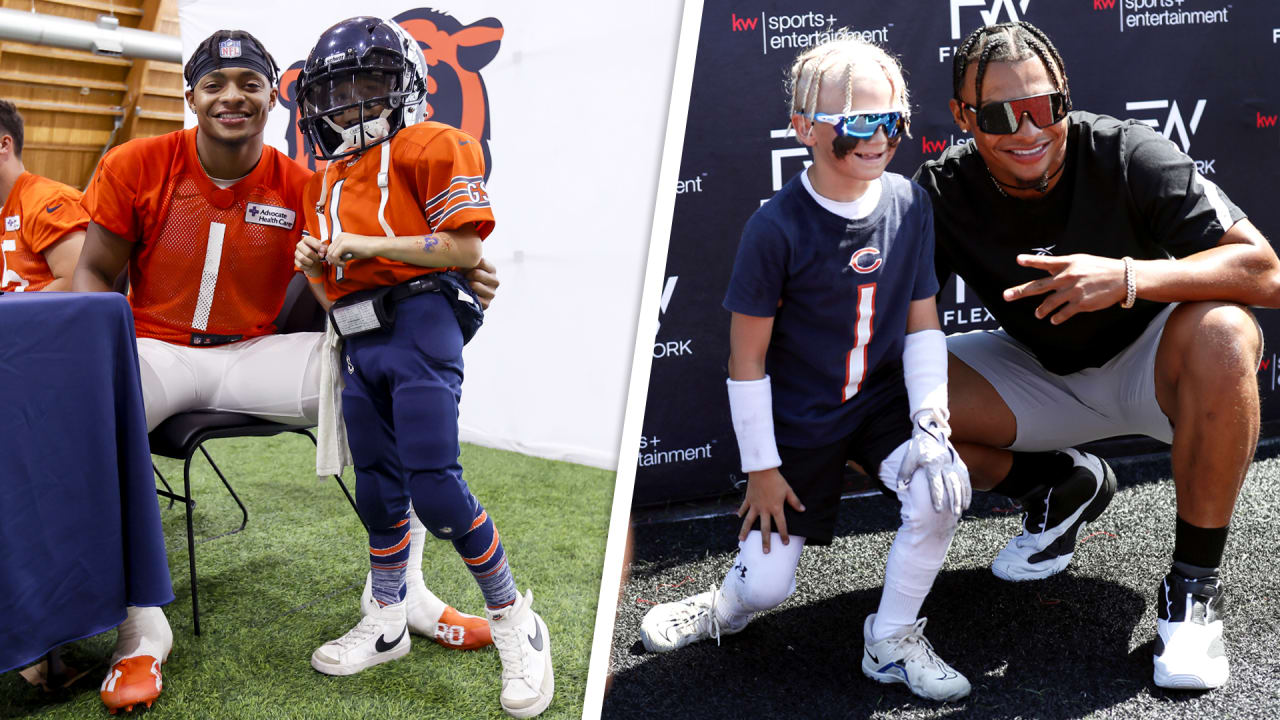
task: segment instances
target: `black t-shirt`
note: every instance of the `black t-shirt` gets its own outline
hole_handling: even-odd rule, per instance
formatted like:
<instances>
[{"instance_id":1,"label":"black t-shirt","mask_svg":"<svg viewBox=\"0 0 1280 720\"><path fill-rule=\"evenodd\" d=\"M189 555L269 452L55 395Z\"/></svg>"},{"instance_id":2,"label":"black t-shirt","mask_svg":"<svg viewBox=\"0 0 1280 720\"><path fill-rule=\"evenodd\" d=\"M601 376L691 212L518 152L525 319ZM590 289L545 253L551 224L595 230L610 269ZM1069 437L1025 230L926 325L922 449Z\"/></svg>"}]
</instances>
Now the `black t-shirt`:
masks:
<instances>
[{"instance_id":1,"label":"black t-shirt","mask_svg":"<svg viewBox=\"0 0 1280 720\"><path fill-rule=\"evenodd\" d=\"M914 178L933 198L936 231L935 259L940 285L954 272L965 281L1010 336L1028 347L1047 370L1061 375L1101 366L1133 342L1166 304L1139 300L1131 310L1115 306L1092 312L1080 312L1057 327L1033 314L1046 294L1007 303L1002 297L1004 289L1047 276L1044 270L1019 266L1015 257L1022 253L1060 256L1076 253L1142 260L1186 256L1215 246L1227 229L1245 216L1216 185L1198 173L1193 161L1168 140L1145 124L1077 111L1070 113L1065 167L1060 181L1043 199L1013 199L999 193L973 143L957 144L921 166Z\"/></svg>"}]
</instances>

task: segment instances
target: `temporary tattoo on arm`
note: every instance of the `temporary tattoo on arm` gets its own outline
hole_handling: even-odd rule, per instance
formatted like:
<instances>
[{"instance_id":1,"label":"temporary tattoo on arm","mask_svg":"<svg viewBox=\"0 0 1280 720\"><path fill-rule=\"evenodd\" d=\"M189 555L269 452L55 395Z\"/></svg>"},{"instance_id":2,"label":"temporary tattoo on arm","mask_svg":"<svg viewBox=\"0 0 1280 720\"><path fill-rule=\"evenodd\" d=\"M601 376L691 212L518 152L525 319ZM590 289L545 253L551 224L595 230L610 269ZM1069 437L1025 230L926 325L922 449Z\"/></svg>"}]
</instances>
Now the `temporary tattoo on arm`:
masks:
<instances>
[{"instance_id":1,"label":"temporary tattoo on arm","mask_svg":"<svg viewBox=\"0 0 1280 720\"><path fill-rule=\"evenodd\" d=\"M433 233L423 237L422 249L426 253L434 253L447 252L452 249L452 243L449 238L438 233Z\"/></svg>"}]
</instances>

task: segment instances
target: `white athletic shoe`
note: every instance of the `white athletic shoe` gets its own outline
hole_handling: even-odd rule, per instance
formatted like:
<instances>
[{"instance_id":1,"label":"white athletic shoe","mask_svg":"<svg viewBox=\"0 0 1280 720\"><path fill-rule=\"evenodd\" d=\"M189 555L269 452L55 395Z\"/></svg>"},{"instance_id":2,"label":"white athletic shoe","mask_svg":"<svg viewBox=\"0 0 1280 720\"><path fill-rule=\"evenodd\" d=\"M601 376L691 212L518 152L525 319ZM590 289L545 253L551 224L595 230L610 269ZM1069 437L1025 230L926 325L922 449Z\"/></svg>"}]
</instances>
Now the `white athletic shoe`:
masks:
<instances>
[{"instance_id":1,"label":"white athletic shoe","mask_svg":"<svg viewBox=\"0 0 1280 720\"><path fill-rule=\"evenodd\" d=\"M411 634L429 638L446 649L471 650L483 648L493 644L487 619L461 612L446 604L434 595L420 579L415 583L411 578L406 584L405 604L409 630ZM372 595L371 573L368 573L361 601L361 615L367 615L377 610L378 606Z\"/></svg>"},{"instance_id":2,"label":"white athletic shoe","mask_svg":"<svg viewBox=\"0 0 1280 720\"><path fill-rule=\"evenodd\" d=\"M1210 577L1195 579L1184 577L1172 570L1164 579L1159 589L1157 603L1158 619L1154 655L1154 683L1160 687L1175 689L1213 689L1225 684L1229 676L1229 667L1222 640L1223 624L1220 615L1223 588L1219 577Z\"/></svg>"},{"instance_id":3,"label":"white athletic shoe","mask_svg":"<svg viewBox=\"0 0 1280 720\"><path fill-rule=\"evenodd\" d=\"M538 715L550 705L554 692L554 682L550 644L546 623L532 609L533 593L528 590L524 596L518 596L515 604L495 611L486 609L494 645L498 650L503 669L502 678L501 706L510 715L517 718L528 718Z\"/></svg>"},{"instance_id":4,"label":"white athletic shoe","mask_svg":"<svg viewBox=\"0 0 1280 720\"><path fill-rule=\"evenodd\" d=\"M720 636L734 634L744 629L749 619L736 626L721 622L716 613L715 607L719 593L718 588L713 587L709 591L674 602L658 604L648 611L642 621L640 631L643 643L648 651L658 653L669 652L708 638L714 638L719 645Z\"/></svg>"},{"instance_id":5,"label":"white athletic shoe","mask_svg":"<svg viewBox=\"0 0 1280 720\"><path fill-rule=\"evenodd\" d=\"M402 601L381 608L369 615L365 615L355 627L340 638L324 644L314 652L311 658L311 665L319 672L330 675L352 675L374 665L402 657L410 651L410 643L406 615L406 603Z\"/></svg>"},{"instance_id":6,"label":"white athletic shoe","mask_svg":"<svg viewBox=\"0 0 1280 720\"><path fill-rule=\"evenodd\" d=\"M992 562L991 569L996 576L1008 581L1023 581L1047 578L1065 569L1072 559L1079 533L1085 524L1096 520L1109 504L1116 491L1116 478L1108 463L1093 455L1066 448L1065 453L1072 457L1075 467L1071 474L1053 487L1042 490L1022 499L1024 509L1023 532L1009 541Z\"/></svg>"},{"instance_id":7,"label":"white athletic shoe","mask_svg":"<svg viewBox=\"0 0 1280 720\"><path fill-rule=\"evenodd\" d=\"M871 630L876 614L872 614L864 621L864 653L861 667L866 676L881 683L904 683L915 694L926 699L948 701L962 698L970 694L971 686L967 679L937 656L923 632L927 619L922 618L912 625L878 642L871 639Z\"/></svg>"}]
</instances>

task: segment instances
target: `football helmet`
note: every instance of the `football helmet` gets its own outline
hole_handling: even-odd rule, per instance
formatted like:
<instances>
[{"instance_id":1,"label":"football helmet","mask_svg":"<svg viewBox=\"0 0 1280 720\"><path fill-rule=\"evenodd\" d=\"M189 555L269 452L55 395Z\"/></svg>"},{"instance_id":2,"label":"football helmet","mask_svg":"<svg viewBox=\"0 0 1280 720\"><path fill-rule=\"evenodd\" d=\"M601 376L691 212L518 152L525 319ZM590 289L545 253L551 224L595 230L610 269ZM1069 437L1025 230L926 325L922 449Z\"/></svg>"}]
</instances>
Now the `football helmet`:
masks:
<instances>
[{"instance_id":1,"label":"football helmet","mask_svg":"<svg viewBox=\"0 0 1280 720\"><path fill-rule=\"evenodd\" d=\"M393 22L364 16L344 20L327 29L310 52L298 80L299 125L311 153L317 158L329 160L357 154L391 138L401 129L422 120L426 88L426 64L417 41Z\"/></svg>"}]
</instances>

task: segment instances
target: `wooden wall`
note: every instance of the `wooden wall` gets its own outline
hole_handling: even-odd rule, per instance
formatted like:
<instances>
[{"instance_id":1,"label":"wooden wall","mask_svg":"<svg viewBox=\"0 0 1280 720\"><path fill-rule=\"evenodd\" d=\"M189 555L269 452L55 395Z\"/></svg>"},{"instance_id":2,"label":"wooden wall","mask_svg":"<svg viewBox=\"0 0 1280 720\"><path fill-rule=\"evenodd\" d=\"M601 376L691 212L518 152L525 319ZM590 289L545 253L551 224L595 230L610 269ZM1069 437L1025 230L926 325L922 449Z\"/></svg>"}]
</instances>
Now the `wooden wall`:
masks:
<instances>
[{"instance_id":1,"label":"wooden wall","mask_svg":"<svg viewBox=\"0 0 1280 720\"><path fill-rule=\"evenodd\" d=\"M25 119L24 164L29 171L84 189L98 160L105 150L132 138L159 135L182 127L185 106L181 64L100 56L89 52L0 41L0 97L14 102ZM95 22L99 14L114 14L122 27L151 30L176 36L180 33L176 0L0 0L0 7Z\"/></svg>"}]
</instances>

